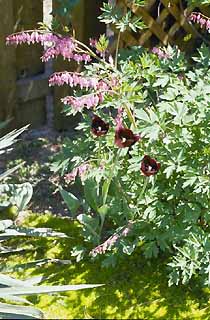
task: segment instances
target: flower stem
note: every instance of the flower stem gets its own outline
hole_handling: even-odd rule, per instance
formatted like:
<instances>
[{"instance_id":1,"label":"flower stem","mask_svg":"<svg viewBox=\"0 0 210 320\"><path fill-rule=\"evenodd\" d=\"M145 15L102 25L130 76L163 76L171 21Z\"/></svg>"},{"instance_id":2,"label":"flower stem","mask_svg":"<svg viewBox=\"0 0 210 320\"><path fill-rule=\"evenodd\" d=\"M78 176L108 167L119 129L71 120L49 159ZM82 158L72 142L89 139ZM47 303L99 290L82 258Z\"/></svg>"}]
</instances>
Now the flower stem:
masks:
<instances>
[{"instance_id":1,"label":"flower stem","mask_svg":"<svg viewBox=\"0 0 210 320\"><path fill-rule=\"evenodd\" d=\"M118 161L120 154L121 150L119 150L116 155L115 158L115 159L110 170L110 173L106 183L105 190L103 196L103 207L104 205L105 207L110 185L114 174L114 168L116 165ZM99 237L101 237L101 235L106 216L106 213L104 213L101 217L101 222L99 234Z\"/></svg>"},{"instance_id":2,"label":"flower stem","mask_svg":"<svg viewBox=\"0 0 210 320\"><path fill-rule=\"evenodd\" d=\"M110 173L108 178L106 187L103 198L103 205L107 204L106 203L107 198L110 185L113 177L114 171L114 169L118 161L120 154L121 150L118 150L117 155L116 153L115 159L110 170Z\"/></svg>"},{"instance_id":3,"label":"flower stem","mask_svg":"<svg viewBox=\"0 0 210 320\"><path fill-rule=\"evenodd\" d=\"M101 151L101 140L99 136L98 143L98 162L100 166Z\"/></svg>"},{"instance_id":4,"label":"flower stem","mask_svg":"<svg viewBox=\"0 0 210 320\"><path fill-rule=\"evenodd\" d=\"M101 61L103 60L99 58L88 46L78 40L74 39L75 42L79 45L87 50L89 54L93 56L95 58Z\"/></svg>"},{"instance_id":5,"label":"flower stem","mask_svg":"<svg viewBox=\"0 0 210 320\"><path fill-rule=\"evenodd\" d=\"M148 183L148 179L149 181L148 177L144 177L144 182L142 190L139 197L141 199L143 196L146 190Z\"/></svg>"},{"instance_id":6,"label":"flower stem","mask_svg":"<svg viewBox=\"0 0 210 320\"><path fill-rule=\"evenodd\" d=\"M115 67L117 70L117 66L118 58L119 48L120 40L121 32L118 33L116 48L115 57Z\"/></svg>"},{"instance_id":7,"label":"flower stem","mask_svg":"<svg viewBox=\"0 0 210 320\"><path fill-rule=\"evenodd\" d=\"M127 204L130 204L131 203L131 199L130 198L124 190L119 179L117 179L118 185L118 189L121 193L125 200L126 200Z\"/></svg>"},{"instance_id":8,"label":"flower stem","mask_svg":"<svg viewBox=\"0 0 210 320\"><path fill-rule=\"evenodd\" d=\"M130 121L133 125L136 130L137 126L136 123L135 118L132 113L130 107L126 105L124 105L124 107L126 111L128 117Z\"/></svg>"}]
</instances>

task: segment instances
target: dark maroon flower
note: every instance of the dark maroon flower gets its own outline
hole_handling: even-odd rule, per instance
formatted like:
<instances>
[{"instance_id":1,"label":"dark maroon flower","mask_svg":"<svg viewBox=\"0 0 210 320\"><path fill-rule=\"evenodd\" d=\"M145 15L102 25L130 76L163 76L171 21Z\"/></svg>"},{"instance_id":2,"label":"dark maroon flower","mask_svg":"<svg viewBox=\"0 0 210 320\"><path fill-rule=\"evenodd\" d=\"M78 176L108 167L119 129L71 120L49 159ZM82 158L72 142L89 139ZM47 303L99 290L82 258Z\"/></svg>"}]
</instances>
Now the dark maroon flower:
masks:
<instances>
[{"instance_id":1,"label":"dark maroon flower","mask_svg":"<svg viewBox=\"0 0 210 320\"><path fill-rule=\"evenodd\" d=\"M147 155L145 155L141 163L141 170L145 176L149 176L154 175L159 171L161 165L154 159Z\"/></svg>"},{"instance_id":2,"label":"dark maroon flower","mask_svg":"<svg viewBox=\"0 0 210 320\"><path fill-rule=\"evenodd\" d=\"M107 134L107 133L109 129L109 124L104 121L99 117L96 115L94 115L92 119L91 130L94 135L98 137L103 135Z\"/></svg>"},{"instance_id":3,"label":"dark maroon flower","mask_svg":"<svg viewBox=\"0 0 210 320\"><path fill-rule=\"evenodd\" d=\"M119 122L117 125L115 132L115 143L119 148L123 148L132 146L134 144L140 139L140 135L136 134L133 133L130 129L123 127L123 125Z\"/></svg>"}]
</instances>

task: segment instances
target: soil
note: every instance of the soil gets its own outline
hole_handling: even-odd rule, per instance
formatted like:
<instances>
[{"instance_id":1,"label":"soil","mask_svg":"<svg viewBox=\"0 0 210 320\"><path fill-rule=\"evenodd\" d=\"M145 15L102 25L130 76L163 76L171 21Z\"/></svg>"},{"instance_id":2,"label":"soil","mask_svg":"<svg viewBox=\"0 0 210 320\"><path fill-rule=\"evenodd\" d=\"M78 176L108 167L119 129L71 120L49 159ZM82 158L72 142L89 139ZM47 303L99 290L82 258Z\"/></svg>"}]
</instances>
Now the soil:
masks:
<instances>
[{"instance_id":1,"label":"soil","mask_svg":"<svg viewBox=\"0 0 210 320\"><path fill-rule=\"evenodd\" d=\"M13 144L13 149L1 156L0 165L0 173L4 172L6 169L14 167L18 163L24 161L23 165L7 179L7 182L14 183L20 183L29 182L33 185L34 191L32 200L28 208L33 212L44 213L49 211L57 215L68 215L68 210L63 202L57 187L58 178L50 169L51 158L60 150L62 141L65 136L72 136L73 132L67 132L59 133L53 129L47 126L42 128L30 130L22 135L17 143Z\"/></svg>"}]
</instances>

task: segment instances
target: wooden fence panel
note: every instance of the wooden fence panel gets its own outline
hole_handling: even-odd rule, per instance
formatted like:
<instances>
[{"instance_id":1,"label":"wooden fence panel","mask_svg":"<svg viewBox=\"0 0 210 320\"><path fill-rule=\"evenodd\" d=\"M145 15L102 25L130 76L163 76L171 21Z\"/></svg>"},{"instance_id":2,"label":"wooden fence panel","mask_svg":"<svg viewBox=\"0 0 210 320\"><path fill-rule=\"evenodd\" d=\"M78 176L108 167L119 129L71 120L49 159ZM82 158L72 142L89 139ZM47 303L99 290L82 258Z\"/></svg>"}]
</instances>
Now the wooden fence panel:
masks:
<instances>
[{"instance_id":1,"label":"wooden fence panel","mask_svg":"<svg viewBox=\"0 0 210 320\"><path fill-rule=\"evenodd\" d=\"M31 128L39 126L45 123L46 115L46 97L48 90L48 83L47 78L44 72L44 65L40 59L42 51L41 46L29 46L25 45L16 47L6 46L5 42L6 36L12 33L24 30L33 29L37 27L37 22L43 21L43 0L32 1L24 0L0 0L1 9L0 12L0 50L1 54L0 67L0 96L1 100L0 111L0 121L10 118L12 119L8 130L20 127L27 124L31 124Z\"/></svg>"},{"instance_id":2,"label":"wooden fence panel","mask_svg":"<svg viewBox=\"0 0 210 320\"><path fill-rule=\"evenodd\" d=\"M173 44L177 45L182 49L189 47L190 44L192 48L193 47L192 43L196 40L197 34L195 30L188 21L187 18L192 10L186 7L186 3L181 9L179 0L170 1L168 0L153 1L155 0L148 0L146 5L142 7L132 4L127 0L117 0L117 4L125 9L128 8L132 11L133 15L141 18L144 22L147 28L134 34L133 32L129 31L125 32L122 36L122 44L131 46L132 45L141 45L150 48L159 44L165 45L169 44L173 45ZM188 34L192 35L191 41L187 42L183 41L184 37Z\"/></svg>"},{"instance_id":3,"label":"wooden fence panel","mask_svg":"<svg viewBox=\"0 0 210 320\"><path fill-rule=\"evenodd\" d=\"M9 117L13 117L13 121L11 127L19 127L26 124L31 123L31 127L36 127L46 124L47 115L46 106L47 95L51 92L53 96L54 102L53 112L54 114L54 127L60 130L72 128L77 124L79 118L73 117L67 117L61 113L63 109L63 105L60 100L63 96L71 94L71 90L68 86L64 87L55 87L49 91L48 84L49 71L45 70L46 65L40 61L40 57L42 53L42 49L40 45L29 46L25 45L16 47L6 46L5 39L7 35L18 31L36 28L39 21L43 21L43 4L52 2L53 8L56 8L56 0L0 0L0 53L1 57L0 62L0 121L4 120ZM143 8L133 5L127 0L116 0L119 5L123 6L125 10L129 7L133 13L133 15L140 16L148 27L144 32L135 33L131 32L125 32L122 36L122 45L136 45L140 44L149 47L162 43L178 44L181 48L183 45L183 38L185 34L190 33L195 42L196 36L194 29L187 21L186 17L190 12L188 8L181 10L180 5L178 0L171 1L167 0L148 0ZM97 37L102 33L106 32L104 24L101 24L97 18L104 0L81 0L73 12L73 25L76 32L76 37L83 42L88 43L90 37ZM81 67L73 62L66 62L61 57L52 63L51 71L60 71L64 70L79 71ZM205 7L200 10L209 16L209 7Z\"/></svg>"},{"instance_id":4,"label":"wooden fence panel","mask_svg":"<svg viewBox=\"0 0 210 320\"><path fill-rule=\"evenodd\" d=\"M42 49L40 45L23 45L16 48L16 64L17 86L17 103L14 114L16 126L21 126L30 123L32 128L37 127L44 124L46 120L46 94L48 90L47 81L46 77L44 75L45 68L44 67L44 63L41 62L40 58L42 54ZM13 0L13 8L15 24L14 27L14 32L25 30L30 30L36 28L38 22L43 21L43 0L30 1L26 0Z\"/></svg>"},{"instance_id":5,"label":"wooden fence panel","mask_svg":"<svg viewBox=\"0 0 210 320\"><path fill-rule=\"evenodd\" d=\"M1 55L0 64L0 121L4 120L10 117L15 106L16 101L16 74L15 67L16 61L15 52L15 48L6 46L5 41L5 35L13 32L13 27L14 23L13 16L13 0L0 0L0 9L1 7L0 14L0 57Z\"/></svg>"},{"instance_id":6,"label":"wooden fence panel","mask_svg":"<svg viewBox=\"0 0 210 320\"><path fill-rule=\"evenodd\" d=\"M71 128L78 122L78 118L72 117L68 118L61 113L63 106L60 99L71 92L70 87L54 88L49 91L48 82L49 70L45 71L46 65L40 61L40 57L42 54L42 48L38 45L30 45L32 46L23 45L16 48L10 46L6 48L5 41L6 36L12 33L37 28L37 22L43 21L43 5L44 1L48 2L50 7L50 0L38 0L34 1L24 0L0 0L1 9L0 14L0 48L1 56L0 65L1 69L0 78L0 96L1 100L0 111L0 121L12 116L13 120L9 129L30 123L32 128L40 126L46 123L47 116L46 112L46 98L49 92L53 92L54 104L54 124L55 128L61 130ZM87 44L90 37L96 37L105 32L105 26L98 21L97 16L103 0L81 0L73 13L73 25L76 32L76 37ZM73 70L78 71L82 67L74 63L65 62L60 58L53 62L52 71ZM56 0L52 0L53 9L56 5Z\"/></svg>"},{"instance_id":7,"label":"wooden fence panel","mask_svg":"<svg viewBox=\"0 0 210 320\"><path fill-rule=\"evenodd\" d=\"M15 20L14 31L15 32L34 29L37 25L37 22L43 21L43 0L30 1L26 0L13 0L14 22ZM25 78L31 76L44 72L44 64L41 62L40 57L42 54L42 50L41 46L36 45L30 46L26 45L22 45L17 47L16 51L17 75L17 79Z\"/></svg>"}]
</instances>

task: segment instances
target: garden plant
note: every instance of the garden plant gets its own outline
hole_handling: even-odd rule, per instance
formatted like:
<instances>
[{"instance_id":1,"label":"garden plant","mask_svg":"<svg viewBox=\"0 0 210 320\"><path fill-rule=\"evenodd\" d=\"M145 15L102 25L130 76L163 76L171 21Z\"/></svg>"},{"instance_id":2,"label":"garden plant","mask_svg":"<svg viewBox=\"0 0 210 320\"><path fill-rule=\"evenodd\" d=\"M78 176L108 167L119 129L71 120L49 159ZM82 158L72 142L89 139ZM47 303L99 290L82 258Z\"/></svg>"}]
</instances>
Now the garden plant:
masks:
<instances>
[{"instance_id":1,"label":"garden plant","mask_svg":"<svg viewBox=\"0 0 210 320\"><path fill-rule=\"evenodd\" d=\"M210 285L210 237L209 232L210 214L210 149L209 145L210 95L210 53L207 40L191 56L187 56L175 47L145 49L141 47L135 47L124 49L119 49L121 34L129 27L133 32L145 27L141 20L133 18L130 11L125 14L114 5L104 3L100 20L106 24L113 25L117 31L117 39L114 55L109 52L109 40L104 34L98 39L90 39L90 45L82 43L75 38L72 30L65 28L63 34L56 32L60 22L54 19L51 27L43 25L37 30L20 32L7 37L7 43L15 45L41 43L45 48L42 58L44 62L61 55L66 60L72 60L85 65L80 73L65 71L53 73L49 80L49 86L69 86L70 95L63 98L64 110L67 116L80 113L83 119L77 127L78 133L74 139L66 139L61 153L56 156L52 169L61 176L60 192L69 208L71 217L79 221L83 228L84 246L72 248L72 255L77 257L77 262L87 255L92 259L97 259L99 255L104 255L103 266L114 266L123 254L131 255L138 246L146 258L156 257L162 253L169 257L169 285L182 283L186 283L195 275L204 286ZM204 32L204 37L208 36L210 29L209 18L194 12L189 18L189 23L200 24ZM81 190L79 195L71 191L74 183ZM141 5L143 1L135 1L136 5Z\"/></svg>"},{"instance_id":2,"label":"garden plant","mask_svg":"<svg viewBox=\"0 0 210 320\"><path fill-rule=\"evenodd\" d=\"M22 184L14 184L5 182L0 184L0 256L3 257L15 254L23 254L28 248L27 244L22 241L21 246L18 245L17 238L33 238L41 237L46 239L51 238L64 238L68 237L64 233L56 232L49 228L44 228L22 227L18 221L18 217L26 208L33 194L33 189L31 184L27 182ZM40 286L41 281L48 280L41 276L34 277L22 280L16 279L5 273L20 269L27 269L33 265L38 267L51 259L44 259L41 261L34 261L30 263L20 265L16 264L10 269L5 263L1 263L0 280L0 300L0 318L7 319L32 319L36 318L40 319L44 317L43 313L39 310L33 307L25 305L31 304L29 301L21 296L60 292L98 287L99 285L91 285L87 284L81 285L74 285ZM28 126L18 130L14 130L0 138L0 154L6 153L17 140L17 137L26 130ZM0 181L6 178L20 167L21 164L18 165L8 170L0 175ZM4 128L7 123L1 123L0 129ZM24 306L20 305L21 302Z\"/></svg>"}]
</instances>

